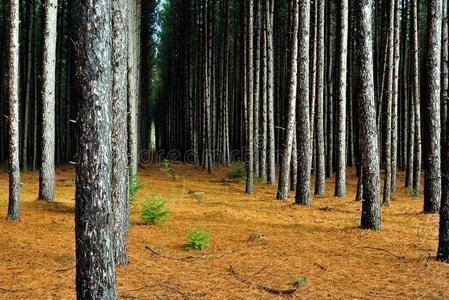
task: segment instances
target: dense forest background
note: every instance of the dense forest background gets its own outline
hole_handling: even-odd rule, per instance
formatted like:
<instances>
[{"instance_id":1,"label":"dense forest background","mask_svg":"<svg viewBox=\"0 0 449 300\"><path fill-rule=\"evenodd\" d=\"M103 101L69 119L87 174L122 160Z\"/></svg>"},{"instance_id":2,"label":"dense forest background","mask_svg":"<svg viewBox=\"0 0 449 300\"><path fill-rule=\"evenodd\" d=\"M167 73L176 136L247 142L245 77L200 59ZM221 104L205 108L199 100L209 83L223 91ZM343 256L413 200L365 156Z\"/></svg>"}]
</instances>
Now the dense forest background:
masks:
<instances>
[{"instance_id":1,"label":"dense forest background","mask_svg":"<svg viewBox=\"0 0 449 300\"><path fill-rule=\"evenodd\" d=\"M41 73L43 61L42 56L45 14L42 0L21 0L20 5L20 111L20 162L22 170L35 170L39 168L42 125L42 90ZM56 145L55 158L58 165L76 161L77 146L76 138L78 107L80 92L77 76L76 55L78 39L79 7L79 1L62 0L57 2L57 40L55 90L55 139ZM156 63L156 49L153 40L157 41L157 29L161 25L155 21L157 17L154 1L142 1L141 6L139 29L141 60L139 77L142 81L139 93L139 107L140 139L139 144L141 150L149 149L151 142L150 129L154 119L154 104L157 100L151 95L153 67ZM2 76L0 82L0 112L1 116L0 137L0 162L7 163L7 118L5 117L8 113L7 88L9 1L1 1L1 23L0 68Z\"/></svg>"},{"instance_id":2,"label":"dense forest background","mask_svg":"<svg viewBox=\"0 0 449 300\"><path fill-rule=\"evenodd\" d=\"M5 249L25 249L26 263L39 258L34 247L29 253L23 245L37 234L21 230L49 224L61 225L61 239L53 242L55 231L39 234L53 246L72 253L63 263L74 263L74 267L55 270L61 273L75 269L76 294L79 299L116 299L118 294L116 276L123 268L134 269L136 277L168 264L156 264L158 259L179 262L205 261L206 268L185 271L195 285L209 267L222 276L227 275L261 294L294 296L306 283L305 277L294 273L302 267L296 253L306 253L303 258L314 263L307 271L316 279L329 269L320 262L333 257L335 242L338 255L354 265L326 261L338 273L364 272L362 251L381 253L398 262L369 260L367 270L379 272L372 279L360 274L351 280L373 280L362 287L372 291L384 267L397 277L401 266L407 272L415 272L409 265L419 263L421 282L408 275L407 295L415 295L418 287L432 285L431 295L446 295L447 267L449 260L449 0L291 0L287 1L269 0L2 0L0 7L0 162L8 172L8 183L0 185L2 193L8 188L7 219L0 223L8 237ZM245 271L243 250L257 255L278 262L284 269L279 273L293 279L284 290L254 283L225 260L229 255ZM170 280L129 290L137 293L154 287L188 298L213 292L214 285L203 293L181 293L182 281ZM174 251L204 251L199 256L169 255L152 245L160 242ZM0 250L0 274L3 261L15 260L21 269L20 255ZM217 232L218 248L208 249L212 233L193 228L193 224ZM0 293L27 293L18 289L0 288ZM179 238L181 230L188 240L180 247ZM174 270L164 270L150 275L163 276ZM233 294L222 285L218 294ZM61 213L75 214L69 222ZM264 268L255 271L249 278L256 278ZM342 255L349 248L361 252ZM168 227L159 226L171 216ZM212 266L217 258L226 264ZM401 244L400 251L387 250ZM6 271L9 281L16 274ZM405 285L392 284L397 291ZM135 259L145 264L128 264ZM0 209L7 206L0 198ZM320 290L309 295L323 295ZM139 198L141 190L148 194Z\"/></svg>"}]
</instances>

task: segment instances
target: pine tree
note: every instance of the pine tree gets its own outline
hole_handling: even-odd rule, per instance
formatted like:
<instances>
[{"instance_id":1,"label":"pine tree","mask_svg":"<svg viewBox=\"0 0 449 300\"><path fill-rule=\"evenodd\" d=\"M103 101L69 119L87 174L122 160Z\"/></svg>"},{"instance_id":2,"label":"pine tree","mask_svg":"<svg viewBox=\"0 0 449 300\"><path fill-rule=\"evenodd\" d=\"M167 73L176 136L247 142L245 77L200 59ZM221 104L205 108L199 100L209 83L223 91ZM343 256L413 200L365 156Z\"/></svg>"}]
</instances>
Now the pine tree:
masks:
<instances>
[{"instance_id":1,"label":"pine tree","mask_svg":"<svg viewBox=\"0 0 449 300\"><path fill-rule=\"evenodd\" d=\"M363 200L362 205L361 228L380 231L381 227L380 193L380 180L378 143L376 119L376 112L374 90L374 84L372 44L372 0L360 0L356 5L357 12L356 12L358 35L358 41L357 45L358 53L359 75L359 117L360 151L363 176Z\"/></svg>"},{"instance_id":2,"label":"pine tree","mask_svg":"<svg viewBox=\"0 0 449 300\"><path fill-rule=\"evenodd\" d=\"M20 211L19 207L20 197L20 174L19 151L19 1L15 0L10 0L9 32L8 75L8 134L9 168L9 198L7 218L9 220L15 221L20 219Z\"/></svg>"},{"instance_id":3,"label":"pine tree","mask_svg":"<svg viewBox=\"0 0 449 300\"><path fill-rule=\"evenodd\" d=\"M57 28L57 15L58 7L57 0L47 0L44 2L45 14L44 36L43 57L42 92L42 136L41 162L39 183L39 198L42 200L51 201L55 201L55 96L56 90L55 86L56 80L56 50Z\"/></svg>"},{"instance_id":4,"label":"pine tree","mask_svg":"<svg viewBox=\"0 0 449 300\"><path fill-rule=\"evenodd\" d=\"M81 91L78 122L79 162L76 169L76 201L75 214L76 266L76 290L78 299L117 299L112 231L111 171L112 103L113 78L112 65L112 11L111 0L81 0L80 5L80 14L78 56L78 69Z\"/></svg>"}]
</instances>

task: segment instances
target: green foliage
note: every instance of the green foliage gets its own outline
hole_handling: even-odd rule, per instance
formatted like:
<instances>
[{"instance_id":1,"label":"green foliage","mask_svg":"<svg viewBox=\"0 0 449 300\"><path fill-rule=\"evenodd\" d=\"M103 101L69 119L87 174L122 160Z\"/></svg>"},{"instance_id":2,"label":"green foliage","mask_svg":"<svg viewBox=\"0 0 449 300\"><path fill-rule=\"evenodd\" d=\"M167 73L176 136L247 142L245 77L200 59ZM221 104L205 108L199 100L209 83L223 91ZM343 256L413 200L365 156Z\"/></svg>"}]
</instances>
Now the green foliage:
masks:
<instances>
[{"instance_id":1,"label":"green foliage","mask_svg":"<svg viewBox=\"0 0 449 300\"><path fill-rule=\"evenodd\" d=\"M143 202L142 207L143 205L142 219L148 224L154 225L159 223L165 223L168 215L169 211L165 206L165 202L163 198L157 193L152 193L148 199Z\"/></svg>"},{"instance_id":2,"label":"green foliage","mask_svg":"<svg viewBox=\"0 0 449 300\"><path fill-rule=\"evenodd\" d=\"M144 184L140 183L138 183L137 179L137 175L134 175L129 177L129 192L130 204L132 207L135 203L136 198L139 192L143 187L144 189Z\"/></svg>"},{"instance_id":3,"label":"green foliage","mask_svg":"<svg viewBox=\"0 0 449 300\"><path fill-rule=\"evenodd\" d=\"M295 281L292 283L294 287L297 287L302 286L306 284L306 277L304 276L299 277L296 281Z\"/></svg>"},{"instance_id":4,"label":"green foliage","mask_svg":"<svg viewBox=\"0 0 449 300\"><path fill-rule=\"evenodd\" d=\"M417 189L412 187L410 187L409 190L409 194L410 196L415 198L419 196L419 193Z\"/></svg>"},{"instance_id":5,"label":"green foliage","mask_svg":"<svg viewBox=\"0 0 449 300\"><path fill-rule=\"evenodd\" d=\"M445 299L441 296L437 296L436 295L435 300L442 300Z\"/></svg>"},{"instance_id":6,"label":"green foliage","mask_svg":"<svg viewBox=\"0 0 449 300\"><path fill-rule=\"evenodd\" d=\"M68 185L72 187L76 187L76 179L67 179L66 181L65 179L65 183Z\"/></svg>"},{"instance_id":7,"label":"green foliage","mask_svg":"<svg viewBox=\"0 0 449 300\"><path fill-rule=\"evenodd\" d=\"M177 177L174 173L174 171L171 166L170 162L166 159L164 159L161 164L161 168L160 169L163 173L167 174L168 178L169 178L172 180L176 180L177 178Z\"/></svg>"},{"instance_id":8,"label":"green foliage","mask_svg":"<svg viewBox=\"0 0 449 300\"><path fill-rule=\"evenodd\" d=\"M189 230L187 233L187 241L185 245L184 243L184 248L190 250L203 250L209 247L209 242L211 235L212 234L208 233L198 230Z\"/></svg>"},{"instance_id":9,"label":"green foliage","mask_svg":"<svg viewBox=\"0 0 449 300\"><path fill-rule=\"evenodd\" d=\"M245 177L246 175L246 167L244 163L239 161L237 162L236 162L231 165L231 169L226 173L226 177L232 179L240 179Z\"/></svg>"}]
</instances>

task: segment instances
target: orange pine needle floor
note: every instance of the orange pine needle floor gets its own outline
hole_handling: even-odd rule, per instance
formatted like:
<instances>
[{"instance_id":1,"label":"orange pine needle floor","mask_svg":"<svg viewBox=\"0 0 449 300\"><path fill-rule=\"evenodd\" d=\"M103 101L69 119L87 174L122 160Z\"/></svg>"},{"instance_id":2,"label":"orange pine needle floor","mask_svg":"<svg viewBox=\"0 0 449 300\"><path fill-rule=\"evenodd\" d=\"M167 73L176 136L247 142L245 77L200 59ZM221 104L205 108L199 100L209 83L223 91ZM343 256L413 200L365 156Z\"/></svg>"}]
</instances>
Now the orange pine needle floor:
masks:
<instances>
[{"instance_id":1,"label":"orange pine needle floor","mask_svg":"<svg viewBox=\"0 0 449 300\"><path fill-rule=\"evenodd\" d=\"M139 180L144 185L131 212L131 224L129 234L129 266L117 268L117 284L120 299L272 299L283 298L264 290L261 286L282 290L292 288L292 283L301 278L305 283L298 288L294 297L304 299L430 299L449 297L449 265L435 260L438 237L438 216L422 214L422 198L412 198L408 189L403 188L404 174L398 175L398 188L390 207L382 209L382 233L377 233L360 230L359 225L361 203L355 201L356 179L353 170L348 171L348 195L344 200L333 197L333 178L326 181L327 197L314 197L312 208L292 205L293 193L288 204L274 200L275 188L260 182L256 183L254 196L244 195L244 182L231 182L224 180L226 168L215 169L210 177L203 169L181 164L172 166L178 179L172 181L155 165L140 171ZM74 186L74 170L68 167L57 169L57 202L53 204L37 201L38 185L38 173L22 173L21 222L13 223L6 220L8 185L7 173L3 171L0 176L0 286L0 299L75 299ZM171 213L166 223L154 226L144 225L141 220L141 202L153 192L162 194ZM184 251L185 235L188 229L198 229L212 233L210 249L201 252ZM252 284L246 284L230 273L230 266ZM203 197L194 196L193 192L205 192ZM145 247L149 247L161 255L153 254ZM197 259L178 259L194 255Z\"/></svg>"}]
</instances>

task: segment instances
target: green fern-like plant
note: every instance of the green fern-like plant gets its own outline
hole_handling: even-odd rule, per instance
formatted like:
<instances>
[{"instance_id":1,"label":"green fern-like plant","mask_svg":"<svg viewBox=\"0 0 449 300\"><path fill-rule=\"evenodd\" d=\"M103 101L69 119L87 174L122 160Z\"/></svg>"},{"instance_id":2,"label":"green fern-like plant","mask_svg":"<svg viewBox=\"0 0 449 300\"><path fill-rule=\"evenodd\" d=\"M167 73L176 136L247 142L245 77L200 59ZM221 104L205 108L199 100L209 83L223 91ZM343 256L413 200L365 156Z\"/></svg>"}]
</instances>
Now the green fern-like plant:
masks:
<instances>
[{"instance_id":1,"label":"green fern-like plant","mask_svg":"<svg viewBox=\"0 0 449 300\"><path fill-rule=\"evenodd\" d=\"M165 223L168 215L169 211L165 206L165 202L163 197L156 193L152 193L142 204L143 209L142 214L142 220L148 224L153 225L163 223Z\"/></svg>"},{"instance_id":2,"label":"green fern-like plant","mask_svg":"<svg viewBox=\"0 0 449 300\"><path fill-rule=\"evenodd\" d=\"M207 233L200 230L189 230L186 235L187 237L187 241L184 245L184 248L188 250L203 250L209 247L209 243L211 235L210 233Z\"/></svg>"},{"instance_id":3,"label":"green fern-like plant","mask_svg":"<svg viewBox=\"0 0 449 300\"><path fill-rule=\"evenodd\" d=\"M167 174L168 178L172 180L176 180L177 178L177 177L174 172L174 171L171 166L170 162L166 159L164 159L161 164L161 168L160 169L163 173Z\"/></svg>"},{"instance_id":4,"label":"green fern-like plant","mask_svg":"<svg viewBox=\"0 0 449 300\"><path fill-rule=\"evenodd\" d=\"M245 164L243 162L237 161L239 162L234 162L231 166L230 170L225 174L226 177L230 179L240 179L245 177L247 173Z\"/></svg>"}]
</instances>

